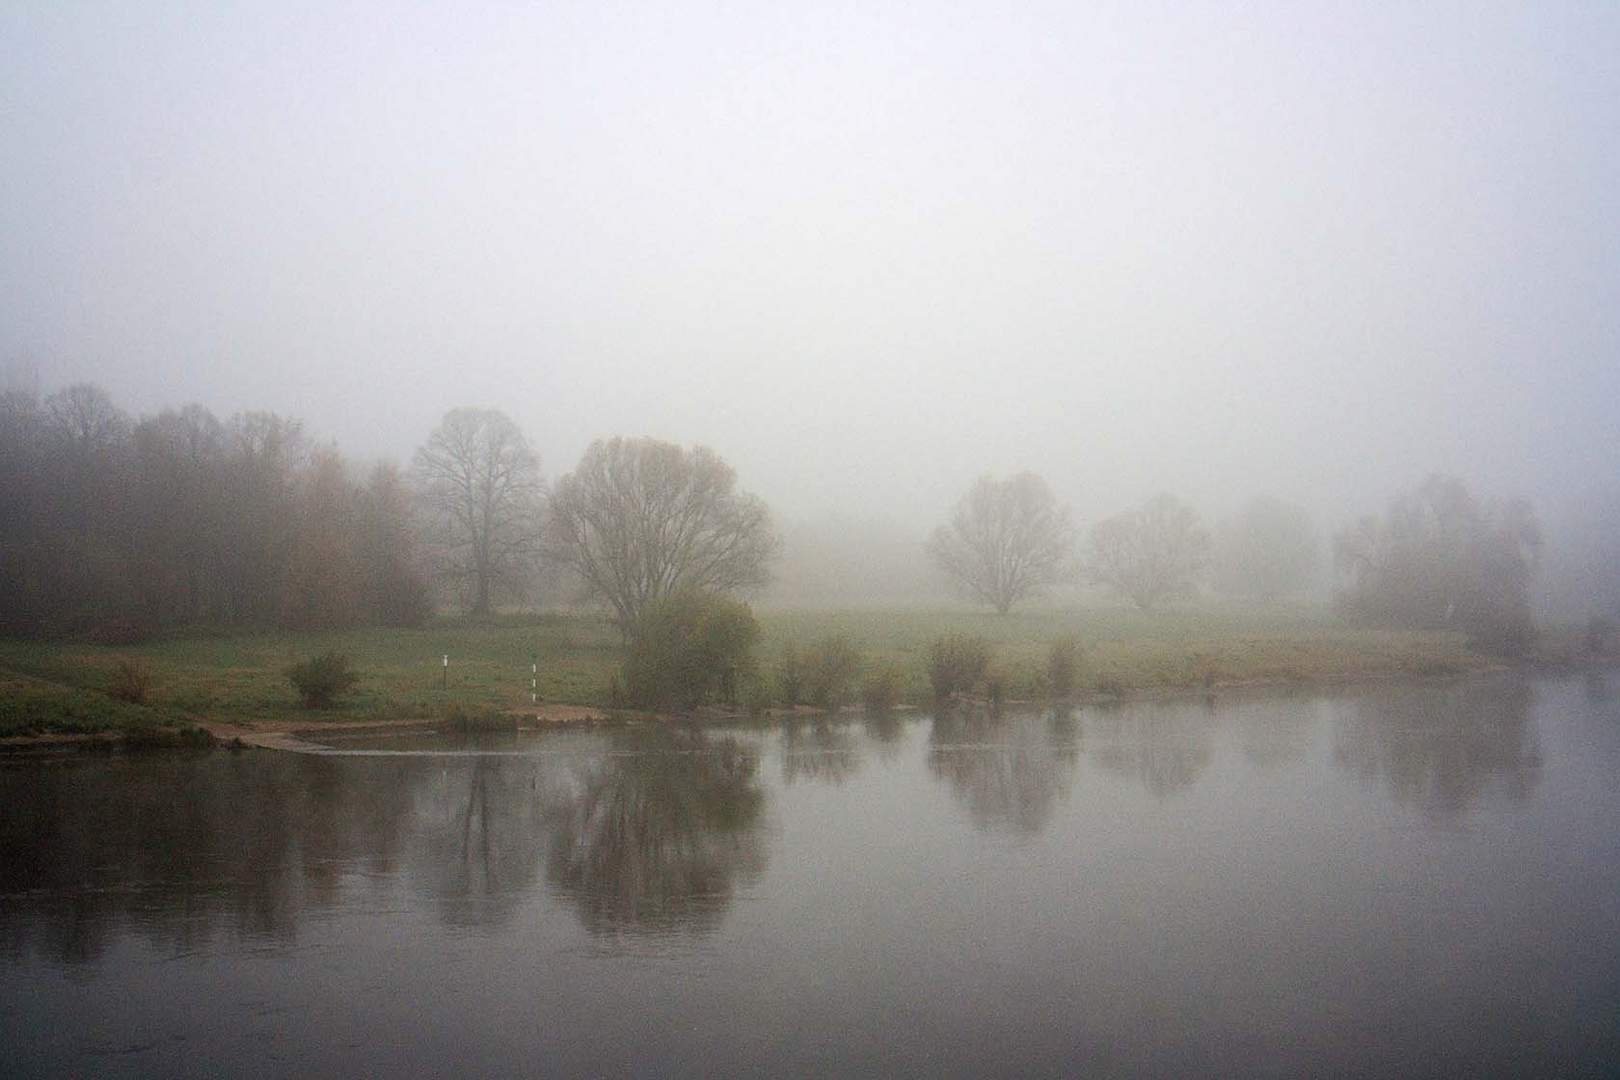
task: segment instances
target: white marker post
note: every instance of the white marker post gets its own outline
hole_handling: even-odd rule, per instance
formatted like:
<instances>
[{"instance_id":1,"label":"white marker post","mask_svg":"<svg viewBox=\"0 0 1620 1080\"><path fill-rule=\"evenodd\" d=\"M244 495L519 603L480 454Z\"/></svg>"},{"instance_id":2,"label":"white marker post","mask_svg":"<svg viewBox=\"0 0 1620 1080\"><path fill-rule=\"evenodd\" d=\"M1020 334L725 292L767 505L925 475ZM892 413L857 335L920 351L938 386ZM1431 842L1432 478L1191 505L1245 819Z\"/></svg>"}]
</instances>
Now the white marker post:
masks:
<instances>
[{"instance_id":1,"label":"white marker post","mask_svg":"<svg viewBox=\"0 0 1620 1080\"><path fill-rule=\"evenodd\" d=\"M448 654L444 654L442 661L443 672L442 681L442 688L447 690L448 680Z\"/></svg>"},{"instance_id":2,"label":"white marker post","mask_svg":"<svg viewBox=\"0 0 1620 1080\"><path fill-rule=\"evenodd\" d=\"M537 704L537 654L531 654L531 704Z\"/></svg>"}]
</instances>

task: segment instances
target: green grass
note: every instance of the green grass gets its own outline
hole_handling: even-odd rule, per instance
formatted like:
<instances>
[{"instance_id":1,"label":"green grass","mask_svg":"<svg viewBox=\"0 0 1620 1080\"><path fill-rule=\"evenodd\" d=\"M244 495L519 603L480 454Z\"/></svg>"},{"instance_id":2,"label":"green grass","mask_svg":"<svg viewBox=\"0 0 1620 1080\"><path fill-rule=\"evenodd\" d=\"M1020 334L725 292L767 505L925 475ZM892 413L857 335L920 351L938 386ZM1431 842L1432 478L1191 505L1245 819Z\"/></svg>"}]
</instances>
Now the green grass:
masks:
<instances>
[{"instance_id":1,"label":"green grass","mask_svg":"<svg viewBox=\"0 0 1620 1080\"><path fill-rule=\"evenodd\" d=\"M540 658L539 689L543 701L590 705L600 700L618 661L618 637L606 620L577 615L505 619L481 626L452 620L421 629L374 629L327 633L261 633L175 637L130 647L105 647L82 644L0 641L0 670L87 692L103 692L120 660L136 659L151 671L150 706L186 718L225 720L338 719L440 717L453 705L472 707L516 705L528 701L531 655ZM286 675L287 667L329 649L348 655L361 675L360 686L332 708L312 713L302 709ZM446 653L451 658L448 672L440 663Z\"/></svg>"},{"instance_id":2,"label":"green grass","mask_svg":"<svg viewBox=\"0 0 1620 1080\"><path fill-rule=\"evenodd\" d=\"M763 658L769 670L786 642L806 643L826 634L845 634L861 648L868 662L891 662L904 674L903 697L909 701L927 700L927 654L933 639L951 632L985 637L995 650L994 664L1015 696L1029 696L1045 669L1050 644L1067 634L1077 636L1085 649L1078 683L1082 690L1163 690L1217 683L1298 682L1344 678L1451 672L1482 666L1486 661L1468 651L1460 634L1370 630L1346 626L1324 607L1267 608L1207 607L1147 613L1124 607L1016 611L1006 616L974 611L913 610L830 612L766 612L760 618L766 629Z\"/></svg>"},{"instance_id":3,"label":"green grass","mask_svg":"<svg viewBox=\"0 0 1620 1080\"><path fill-rule=\"evenodd\" d=\"M128 733L155 734L163 730L185 726L183 720L168 710L118 701L98 691L59 684L12 673L0 673L0 736L23 736L50 733L89 734L112 730Z\"/></svg>"},{"instance_id":4,"label":"green grass","mask_svg":"<svg viewBox=\"0 0 1620 1080\"><path fill-rule=\"evenodd\" d=\"M123 648L77 644L0 641L0 734L162 727L203 719L235 721L441 717L451 711L511 707L528 703L531 656L538 656L540 697L548 703L602 705L619 660L619 639L607 619L580 613L504 618L483 625L447 619L421 629L375 629L328 633L197 634ZM1034 691L1052 640L1076 634L1086 648L1079 683L1086 690L1192 688L1212 682L1295 681L1467 670L1485 662L1467 651L1459 635L1371 631L1346 627L1320 607L1266 611L1210 607L1146 614L1122 607L1034 610L1003 616L967 610L762 611L762 667L770 676L787 642L803 647L828 634L844 634L860 648L866 665L891 664L900 674L903 700L927 701L926 657L932 640L949 632L981 635L996 648L995 666L1015 698ZM329 649L348 654L362 678L358 689L329 710L302 710L285 674L289 665ZM103 693L118 662L134 658L151 670L152 685L146 706L124 705ZM440 661L450 655L448 675Z\"/></svg>"}]
</instances>

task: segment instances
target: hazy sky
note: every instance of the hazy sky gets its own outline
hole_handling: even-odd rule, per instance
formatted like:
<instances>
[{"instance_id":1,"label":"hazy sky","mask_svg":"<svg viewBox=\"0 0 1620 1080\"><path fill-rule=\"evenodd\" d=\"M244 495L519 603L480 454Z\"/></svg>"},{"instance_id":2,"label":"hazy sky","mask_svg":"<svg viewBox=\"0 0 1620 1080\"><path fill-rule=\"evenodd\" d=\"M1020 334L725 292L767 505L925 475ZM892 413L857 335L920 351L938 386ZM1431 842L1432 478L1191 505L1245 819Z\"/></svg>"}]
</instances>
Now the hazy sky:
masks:
<instances>
[{"instance_id":1,"label":"hazy sky","mask_svg":"<svg viewBox=\"0 0 1620 1080\"><path fill-rule=\"evenodd\" d=\"M408 456L448 406L494 404L520 419L555 477L599 434L648 434L714 446L786 516L844 511L918 517L924 529L978 472L1037 468L1088 518L1171 487L1209 508L1263 490L1348 514L1441 468L1491 491L1551 493L1620 473L1620 4L886 4L878 3L573 5L10 3L0 7L0 357L28 358L45 389L91 379L137 412L196 399L223 415L247 407L294 413L356 455Z\"/></svg>"}]
</instances>

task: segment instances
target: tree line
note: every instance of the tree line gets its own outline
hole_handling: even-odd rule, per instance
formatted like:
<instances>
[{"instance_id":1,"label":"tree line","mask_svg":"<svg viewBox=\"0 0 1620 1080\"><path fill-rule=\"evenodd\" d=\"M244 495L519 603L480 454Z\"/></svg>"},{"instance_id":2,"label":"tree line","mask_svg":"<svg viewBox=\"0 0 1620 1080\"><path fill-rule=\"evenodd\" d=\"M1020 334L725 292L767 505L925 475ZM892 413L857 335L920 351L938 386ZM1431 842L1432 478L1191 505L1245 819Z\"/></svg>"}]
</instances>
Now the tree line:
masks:
<instances>
[{"instance_id":1,"label":"tree line","mask_svg":"<svg viewBox=\"0 0 1620 1080\"><path fill-rule=\"evenodd\" d=\"M710 449L619 436L591 443L576 468L547 489L537 456L520 427L498 409L452 408L418 449L407 471L387 463L359 470L331 445L312 442L295 419L248 411L222 421L196 404L134 420L97 387L77 384L45 397L16 389L0 395L0 633L15 636L87 635L115 641L190 626L323 628L420 624L446 596L477 616L524 594L543 573L561 577L579 596L607 608L628 641L651 605L681 594L730 595L765 584L781 543L766 505L737 487L735 471ZM1086 582L1107 587L1147 611L1211 582L1225 591L1274 601L1310 584L1320 563L1317 537L1305 510L1275 499L1256 499L1212 533L1188 504L1165 493L1080 532L1043 478L1027 472L1004 479L979 478L927 543L934 562L971 599L1004 613L1057 584ZM1334 537L1334 563L1346 579L1339 602L1350 617L1388 625L1460 629L1493 650L1519 651L1531 634L1529 592L1541 535L1527 503L1480 501L1455 479L1435 477Z\"/></svg>"},{"instance_id":2,"label":"tree line","mask_svg":"<svg viewBox=\"0 0 1620 1080\"><path fill-rule=\"evenodd\" d=\"M737 488L734 470L711 451L644 439L606 438L590 445L577 468L546 491L537 457L520 427L497 409L452 408L417 451L407 471L386 463L360 471L331 445L312 442L296 420L250 411L222 421L196 404L134 420L97 387L76 384L45 397L16 389L0 394L0 634L24 637L80 636L123 644L163 630L198 626L327 629L368 625L419 625L434 611L436 592L483 616L504 600L521 598L543 571L565 576L581 595L606 605L627 637L648 604L682 591L729 592L764 584L779 543L765 503Z\"/></svg>"},{"instance_id":3,"label":"tree line","mask_svg":"<svg viewBox=\"0 0 1620 1080\"><path fill-rule=\"evenodd\" d=\"M298 422L272 413L244 412L223 421L197 404L134 420L97 387L77 384L42 398L25 391L0 394L0 632L14 636L87 635L113 642L133 640L157 630L184 626L329 628L357 624L419 623L429 611L428 585L418 566L409 492L399 469L383 464L358 477L333 447L311 442Z\"/></svg>"},{"instance_id":4,"label":"tree line","mask_svg":"<svg viewBox=\"0 0 1620 1080\"><path fill-rule=\"evenodd\" d=\"M1270 601L1299 592L1310 583L1316 568L1318 546L1309 517L1303 509L1273 498L1256 498L1213 536L1190 506L1166 492L1154 496L1141 505L1096 523L1083 538L1043 478L1026 471L1006 479L981 477L958 503L949 521L934 531L927 548L938 566L971 598L1004 613L1055 585L1086 583L1104 586L1147 612L1165 602L1192 594L1208 576L1225 592Z\"/></svg>"},{"instance_id":5,"label":"tree line","mask_svg":"<svg viewBox=\"0 0 1620 1080\"><path fill-rule=\"evenodd\" d=\"M1271 497L1255 499L1213 535L1190 506L1167 492L1094 525L1082 541L1068 513L1042 478L1027 472L1003 480L982 476L961 499L949 521L935 530L928 547L936 563L969 597L1002 613L1056 585L1086 582L1107 587L1145 611L1192 592L1210 578L1224 591L1270 601L1300 591L1313 579L1319 547L1307 512ZM1542 538L1533 510L1525 500L1481 501L1459 479L1437 475L1393 499L1385 515L1370 515L1341 530L1333 539L1334 565L1345 579L1336 597L1342 612L1354 620L1378 625L1465 631L1474 646L1509 655L1525 651L1533 636L1530 590Z\"/></svg>"}]
</instances>

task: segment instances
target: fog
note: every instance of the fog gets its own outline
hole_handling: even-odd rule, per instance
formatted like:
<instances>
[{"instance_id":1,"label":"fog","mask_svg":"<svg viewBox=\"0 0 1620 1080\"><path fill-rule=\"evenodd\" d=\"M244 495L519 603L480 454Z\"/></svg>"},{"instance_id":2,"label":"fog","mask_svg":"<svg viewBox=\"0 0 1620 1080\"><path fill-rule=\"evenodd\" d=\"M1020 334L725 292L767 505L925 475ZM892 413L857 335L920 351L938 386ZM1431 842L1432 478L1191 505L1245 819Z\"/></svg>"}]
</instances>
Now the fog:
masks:
<instances>
[{"instance_id":1,"label":"fog","mask_svg":"<svg viewBox=\"0 0 1620 1080\"><path fill-rule=\"evenodd\" d=\"M406 459L452 405L498 406L526 429L550 478L571 469L592 437L642 434L714 447L786 522L874 521L921 539L978 474L1037 469L1084 523L1169 488L1212 516L1261 491L1305 505L1327 531L1435 471L1458 474L1483 495L1528 495L1551 521L1620 480L1620 10L1605 4L1277 5L798 5L133 5L13 3L0 12L0 140L7 158L0 222L0 350L11 382L99 384L135 413L196 400L221 415L252 408L297 415L352 456Z\"/></svg>"}]
</instances>

